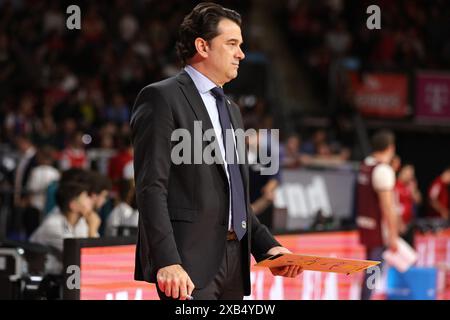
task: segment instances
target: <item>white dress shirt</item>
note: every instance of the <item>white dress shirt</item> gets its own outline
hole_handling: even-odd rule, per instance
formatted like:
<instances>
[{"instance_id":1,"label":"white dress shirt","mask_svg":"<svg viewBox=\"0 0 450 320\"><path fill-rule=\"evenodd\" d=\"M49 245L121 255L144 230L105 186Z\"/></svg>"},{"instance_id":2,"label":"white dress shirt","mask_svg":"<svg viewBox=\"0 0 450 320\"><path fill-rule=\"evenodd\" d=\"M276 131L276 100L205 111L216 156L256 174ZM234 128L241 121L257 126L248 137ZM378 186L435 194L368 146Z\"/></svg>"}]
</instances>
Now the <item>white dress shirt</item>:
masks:
<instances>
[{"instance_id":1,"label":"white dress shirt","mask_svg":"<svg viewBox=\"0 0 450 320\"><path fill-rule=\"evenodd\" d=\"M218 86L204 75L188 64L184 69L192 79L203 101L206 108L218 141L220 151L229 185L230 187L230 179L227 164L225 157L225 149L222 136L222 129L217 108L216 99L210 90ZM230 191L229 206L229 218L228 229L232 231L232 218L231 193ZM231 130L234 130L233 126ZM238 157L237 151L236 156Z\"/></svg>"}]
</instances>

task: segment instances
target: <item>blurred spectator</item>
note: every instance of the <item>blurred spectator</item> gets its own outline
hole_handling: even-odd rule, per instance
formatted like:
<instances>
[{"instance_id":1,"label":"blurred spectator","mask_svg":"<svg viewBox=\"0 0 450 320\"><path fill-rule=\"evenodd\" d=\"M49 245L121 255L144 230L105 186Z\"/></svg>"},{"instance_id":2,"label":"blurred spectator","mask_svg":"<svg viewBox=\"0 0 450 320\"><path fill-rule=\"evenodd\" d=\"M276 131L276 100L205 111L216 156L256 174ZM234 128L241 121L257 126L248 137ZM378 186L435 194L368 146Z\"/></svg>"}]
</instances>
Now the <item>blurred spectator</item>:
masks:
<instances>
[{"instance_id":1,"label":"blurred spectator","mask_svg":"<svg viewBox=\"0 0 450 320\"><path fill-rule=\"evenodd\" d=\"M120 180L124 178L128 175L125 171L128 165L132 164L133 160L133 149L129 135L119 135L117 138L118 153L113 157L110 160L108 168L108 174L117 191L117 185Z\"/></svg>"},{"instance_id":2,"label":"blurred spectator","mask_svg":"<svg viewBox=\"0 0 450 320\"><path fill-rule=\"evenodd\" d=\"M50 184L55 181L59 180L60 176L60 172L53 166L54 162L54 151L51 147L45 146L38 149L36 154L36 158L37 166L33 168L30 174L30 177L28 181L27 188L30 194L30 202L32 206L43 212L45 206L46 200L46 192Z\"/></svg>"},{"instance_id":3,"label":"blurred spectator","mask_svg":"<svg viewBox=\"0 0 450 320\"><path fill-rule=\"evenodd\" d=\"M97 172L93 171L88 171L88 179L90 182L89 195L93 200L94 210L100 210L106 202L108 198L110 192L112 188L111 181L105 176Z\"/></svg>"},{"instance_id":4,"label":"blurred spectator","mask_svg":"<svg viewBox=\"0 0 450 320\"><path fill-rule=\"evenodd\" d=\"M78 129L77 123L75 119L70 117L66 118L62 121L62 125L58 128L59 130L56 140L58 150L59 149L63 149L67 147L71 142L71 140L75 136Z\"/></svg>"},{"instance_id":5,"label":"blurred spectator","mask_svg":"<svg viewBox=\"0 0 450 320\"><path fill-rule=\"evenodd\" d=\"M86 170L78 168L72 168L63 172L62 173L59 183L55 183L61 185L69 183L77 183L85 185L87 188L88 195L92 198L94 210L100 210L106 202L112 187L109 179L100 173L89 170ZM49 192L47 194L47 202L46 207L49 212L58 211L57 207L50 205L55 202L56 194ZM49 187L53 190L58 189L53 182Z\"/></svg>"},{"instance_id":6,"label":"blurred spectator","mask_svg":"<svg viewBox=\"0 0 450 320\"><path fill-rule=\"evenodd\" d=\"M129 13L125 13L120 20L119 25L120 35L122 39L123 40L127 42L132 41L135 36L139 28L139 24L136 18L133 14Z\"/></svg>"},{"instance_id":7,"label":"blurred spectator","mask_svg":"<svg viewBox=\"0 0 450 320\"><path fill-rule=\"evenodd\" d=\"M326 130L322 129L317 129L313 134L311 139L302 144L301 152L307 154L302 156L302 164L322 166L334 166L344 164L350 157L350 149L343 147L335 140L329 138Z\"/></svg>"},{"instance_id":8,"label":"blurred spectator","mask_svg":"<svg viewBox=\"0 0 450 320\"><path fill-rule=\"evenodd\" d=\"M395 173L398 174L402 166L401 162L401 158L397 155L395 155L392 159L390 164Z\"/></svg>"},{"instance_id":9,"label":"blurred spectator","mask_svg":"<svg viewBox=\"0 0 450 320\"><path fill-rule=\"evenodd\" d=\"M132 180L121 179L118 183L119 191L118 196L119 194L118 200L114 208L109 215L106 222L105 233L104 231L105 236L117 236L119 227L138 227L138 216L134 183Z\"/></svg>"},{"instance_id":10,"label":"blurred spectator","mask_svg":"<svg viewBox=\"0 0 450 320\"><path fill-rule=\"evenodd\" d=\"M11 108L7 114L4 121L5 131L6 136L12 141L16 135L31 135L33 131L33 123L32 119L34 115L34 108L35 100L33 96L28 93L21 98L20 103L18 108L16 109Z\"/></svg>"},{"instance_id":11,"label":"blurred spectator","mask_svg":"<svg viewBox=\"0 0 450 320\"><path fill-rule=\"evenodd\" d=\"M57 208L56 199L56 193L58 189L59 184L64 184L73 182L85 185L85 186L89 186L91 182L89 181L88 171L78 168L73 168L62 172L59 180L54 181L50 183L47 189L46 197L45 212L46 214L51 212Z\"/></svg>"},{"instance_id":12,"label":"blurred spectator","mask_svg":"<svg viewBox=\"0 0 450 320\"><path fill-rule=\"evenodd\" d=\"M79 131L73 135L68 144L66 148L62 151L60 159L60 170L67 170L73 168L88 168L88 161L83 140L83 133Z\"/></svg>"},{"instance_id":13,"label":"blurred spectator","mask_svg":"<svg viewBox=\"0 0 450 320\"><path fill-rule=\"evenodd\" d=\"M51 115L47 115L37 121L35 136L34 140L37 146L41 146L46 145L56 147L57 145L57 126L53 119Z\"/></svg>"},{"instance_id":14,"label":"blurred spectator","mask_svg":"<svg viewBox=\"0 0 450 320\"><path fill-rule=\"evenodd\" d=\"M261 151L260 148L268 145L267 141L262 141L262 139L266 139L269 135L263 135L258 132L250 136L247 141L249 150L248 152L249 170L249 187L251 206L253 212L258 217L259 221L265 225L270 229L272 228L273 212L273 203L275 195L275 191L279 184L279 172L270 175L264 172L264 168L274 164L272 163L262 164L258 154L271 155L271 149Z\"/></svg>"},{"instance_id":15,"label":"blurred spectator","mask_svg":"<svg viewBox=\"0 0 450 320\"><path fill-rule=\"evenodd\" d=\"M300 167L301 163L301 152L300 154L301 146L301 139L300 135L296 134L290 134L286 139L285 143L281 146L280 150L281 166L284 168L296 168Z\"/></svg>"},{"instance_id":16,"label":"blurred spectator","mask_svg":"<svg viewBox=\"0 0 450 320\"><path fill-rule=\"evenodd\" d=\"M75 238L98 237L98 229L101 222L97 214L93 211L93 199L89 197L87 192L88 186L79 183L69 182L59 186L56 197L59 210L48 215L43 222L30 238L30 241L51 247L54 253L48 257L46 268L46 273L59 274L62 272L62 264L63 242L65 238Z\"/></svg>"},{"instance_id":17,"label":"blurred spectator","mask_svg":"<svg viewBox=\"0 0 450 320\"><path fill-rule=\"evenodd\" d=\"M398 212L400 216L399 223L399 230L401 235L404 236L410 231L411 225L415 217L415 207L420 204L422 200L422 197L417 185L417 181L415 175L415 167L411 164L404 164L399 171L394 191L396 202Z\"/></svg>"},{"instance_id":18,"label":"blurred spectator","mask_svg":"<svg viewBox=\"0 0 450 320\"><path fill-rule=\"evenodd\" d=\"M124 123L130 122L129 121L129 107L125 102L123 96L119 94L114 94L111 105L106 108L106 120L113 122L120 126Z\"/></svg>"},{"instance_id":19,"label":"blurred spectator","mask_svg":"<svg viewBox=\"0 0 450 320\"><path fill-rule=\"evenodd\" d=\"M22 202L24 194L23 193L28 181L31 170L36 166L36 149L31 140L31 138L25 135L18 135L15 140L18 149L20 153L20 157L15 171L14 188L14 200L15 206L23 206L21 202Z\"/></svg>"},{"instance_id":20,"label":"blurred spectator","mask_svg":"<svg viewBox=\"0 0 450 320\"><path fill-rule=\"evenodd\" d=\"M447 167L431 184L428 190L428 205L427 216L433 218L442 218L448 221L449 215L449 194L448 187L450 184L450 167Z\"/></svg>"},{"instance_id":21,"label":"blurred spectator","mask_svg":"<svg viewBox=\"0 0 450 320\"><path fill-rule=\"evenodd\" d=\"M339 20L336 24L335 28L331 28L327 33L325 37L326 37L326 44L333 54L339 57L347 53L351 45L352 38L350 34L347 29L345 21Z\"/></svg>"},{"instance_id":22,"label":"blurred spectator","mask_svg":"<svg viewBox=\"0 0 450 320\"><path fill-rule=\"evenodd\" d=\"M309 155L317 155L319 150L319 146L323 146L327 144L327 136L326 131L322 129L317 129L313 134L311 138L303 143L301 149L302 153L305 153Z\"/></svg>"}]
</instances>

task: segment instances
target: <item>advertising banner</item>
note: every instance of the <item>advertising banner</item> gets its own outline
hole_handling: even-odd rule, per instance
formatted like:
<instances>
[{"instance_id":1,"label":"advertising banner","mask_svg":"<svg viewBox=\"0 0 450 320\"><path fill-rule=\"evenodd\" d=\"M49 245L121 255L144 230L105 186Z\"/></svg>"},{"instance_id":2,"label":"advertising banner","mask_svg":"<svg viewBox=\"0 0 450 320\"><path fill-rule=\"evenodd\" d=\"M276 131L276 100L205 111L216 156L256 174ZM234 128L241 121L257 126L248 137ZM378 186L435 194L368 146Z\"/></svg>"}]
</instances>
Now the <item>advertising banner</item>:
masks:
<instances>
[{"instance_id":1,"label":"advertising banner","mask_svg":"<svg viewBox=\"0 0 450 320\"><path fill-rule=\"evenodd\" d=\"M274 209L274 218L273 225L275 230L301 230L310 229L316 220L319 213L324 219L329 218L332 220L343 219L348 219L352 217L354 205L354 192L356 177L356 172L352 170L328 170L294 169L290 170L284 169L282 173L281 185L277 190L275 194Z\"/></svg>"},{"instance_id":2,"label":"advertising banner","mask_svg":"<svg viewBox=\"0 0 450 320\"><path fill-rule=\"evenodd\" d=\"M450 74L425 72L422 72L417 75L416 82L416 117L419 119L429 119L441 121L450 121Z\"/></svg>"},{"instance_id":3,"label":"advertising banner","mask_svg":"<svg viewBox=\"0 0 450 320\"><path fill-rule=\"evenodd\" d=\"M355 95L355 103L357 107L363 115L386 118L399 118L407 116L410 112L410 107L408 104L408 80L406 75L400 74L369 73L363 75L361 81L353 81L353 88Z\"/></svg>"}]
</instances>

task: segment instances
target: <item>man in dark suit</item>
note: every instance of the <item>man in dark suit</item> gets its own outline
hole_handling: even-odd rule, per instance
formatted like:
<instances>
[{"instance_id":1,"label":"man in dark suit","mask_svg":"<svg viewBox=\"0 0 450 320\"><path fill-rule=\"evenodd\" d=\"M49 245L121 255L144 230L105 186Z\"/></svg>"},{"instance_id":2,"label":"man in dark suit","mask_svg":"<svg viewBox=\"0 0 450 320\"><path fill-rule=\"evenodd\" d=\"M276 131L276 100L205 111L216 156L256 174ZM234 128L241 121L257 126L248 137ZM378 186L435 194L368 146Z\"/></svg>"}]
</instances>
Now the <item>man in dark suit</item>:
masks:
<instances>
[{"instance_id":1,"label":"man in dark suit","mask_svg":"<svg viewBox=\"0 0 450 320\"><path fill-rule=\"evenodd\" d=\"M239 13L212 3L200 3L186 16L180 28L177 50L185 65L184 70L174 77L147 86L139 93L134 106L131 119L136 189L139 217L139 230L136 253L135 279L156 283L160 298L185 299L191 296L196 299L241 299L250 293L250 252L258 262L266 255L291 252L276 241L265 226L260 223L251 211L248 193L248 170L245 149L239 139L232 143L232 151L225 147L225 130L243 129L243 122L237 105L233 103L224 95L222 86L236 77L240 60L244 58L242 50L241 19ZM213 156L216 161L211 164L174 161L173 148L175 144L172 134L178 130L183 130L195 138L189 141L192 152L202 150L213 141L220 151ZM272 269L272 274L290 277L296 277L301 271L299 267L291 266ZM206 141L195 139L196 124L200 123L203 131L215 131L216 140ZM186 155L191 161L196 155Z\"/></svg>"}]
</instances>

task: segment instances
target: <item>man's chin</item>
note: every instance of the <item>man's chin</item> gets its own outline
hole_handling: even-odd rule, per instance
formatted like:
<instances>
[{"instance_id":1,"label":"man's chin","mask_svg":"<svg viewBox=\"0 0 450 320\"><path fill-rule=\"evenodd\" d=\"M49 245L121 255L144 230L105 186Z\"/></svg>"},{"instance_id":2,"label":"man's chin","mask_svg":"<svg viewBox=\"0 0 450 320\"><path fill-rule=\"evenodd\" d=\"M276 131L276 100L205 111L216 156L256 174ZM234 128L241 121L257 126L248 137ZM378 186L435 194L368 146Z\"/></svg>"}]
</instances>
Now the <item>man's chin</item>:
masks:
<instances>
[{"instance_id":1,"label":"man's chin","mask_svg":"<svg viewBox=\"0 0 450 320\"><path fill-rule=\"evenodd\" d=\"M228 74L228 82L234 79L238 76L238 74L237 70L233 72L230 72L230 74Z\"/></svg>"}]
</instances>

